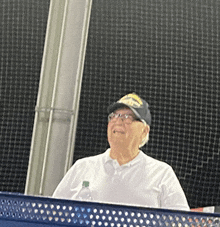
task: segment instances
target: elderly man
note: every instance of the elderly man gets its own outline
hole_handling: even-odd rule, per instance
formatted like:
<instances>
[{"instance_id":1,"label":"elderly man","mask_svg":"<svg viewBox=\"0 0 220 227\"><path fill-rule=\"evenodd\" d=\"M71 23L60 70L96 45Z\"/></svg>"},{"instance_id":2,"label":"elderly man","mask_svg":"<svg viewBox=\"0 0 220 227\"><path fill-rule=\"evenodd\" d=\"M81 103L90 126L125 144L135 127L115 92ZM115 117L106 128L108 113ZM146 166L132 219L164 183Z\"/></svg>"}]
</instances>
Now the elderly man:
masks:
<instances>
[{"instance_id":1,"label":"elderly man","mask_svg":"<svg viewBox=\"0 0 220 227\"><path fill-rule=\"evenodd\" d=\"M109 106L108 127L107 131L110 148L102 154L91 157L84 158L77 161L71 168L60 183L54 193L52 197L70 199L78 199L83 182L90 186L91 196L94 202L98 202L139 206L158 208L174 209L179 210L190 210L186 198L179 182L172 168L167 164L152 158L143 153L139 148L148 143L151 120L151 115L149 109L148 103L136 94L132 93L125 96L115 103Z\"/></svg>"}]
</instances>

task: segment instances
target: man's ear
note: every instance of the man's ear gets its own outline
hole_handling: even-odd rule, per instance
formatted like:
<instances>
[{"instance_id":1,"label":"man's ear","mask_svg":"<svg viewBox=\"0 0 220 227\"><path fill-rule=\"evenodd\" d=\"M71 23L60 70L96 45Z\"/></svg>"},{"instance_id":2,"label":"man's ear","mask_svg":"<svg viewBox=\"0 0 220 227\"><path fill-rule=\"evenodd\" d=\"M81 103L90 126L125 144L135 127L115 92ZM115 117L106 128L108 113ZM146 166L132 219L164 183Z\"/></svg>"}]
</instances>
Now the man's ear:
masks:
<instances>
[{"instance_id":1,"label":"man's ear","mask_svg":"<svg viewBox=\"0 0 220 227\"><path fill-rule=\"evenodd\" d=\"M149 125L144 125L144 127L142 129L142 140L139 146L139 148L143 146L147 143L149 139L149 135L150 129Z\"/></svg>"},{"instance_id":2,"label":"man's ear","mask_svg":"<svg viewBox=\"0 0 220 227\"><path fill-rule=\"evenodd\" d=\"M145 125L142 132L143 132L143 137L141 138L145 138L147 135L148 133L149 135L150 129L149 125Z\"/></svg>"}]
</instances>

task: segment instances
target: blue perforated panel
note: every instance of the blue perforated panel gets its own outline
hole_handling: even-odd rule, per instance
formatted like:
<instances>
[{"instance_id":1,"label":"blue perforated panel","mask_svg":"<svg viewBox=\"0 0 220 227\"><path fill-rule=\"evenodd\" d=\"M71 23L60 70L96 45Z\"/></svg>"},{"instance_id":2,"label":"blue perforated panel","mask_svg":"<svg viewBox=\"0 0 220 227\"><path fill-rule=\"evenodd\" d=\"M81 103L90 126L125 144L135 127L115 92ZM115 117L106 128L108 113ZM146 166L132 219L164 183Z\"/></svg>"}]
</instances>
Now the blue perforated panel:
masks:
<instances>
[{"instance_id":1,"label":"blue perforated panel","mask_svg":"<svg viewBox=\"0 0 220 227\"><path fill-rule=\"evenodd\" d=\"M157 226L178 227L182 226L186 227L203 226L219 226L220 222L220 214L213 214L190 212L173 211L169 210L144 208L95 203L53 199L49 198L26 196L22 195L6 194L0 193L0 221L20 222L42 224L46 224L52 226L58 225L65 226L88 226L123 227L138 227Z\"/></svg>"}]
</instances>

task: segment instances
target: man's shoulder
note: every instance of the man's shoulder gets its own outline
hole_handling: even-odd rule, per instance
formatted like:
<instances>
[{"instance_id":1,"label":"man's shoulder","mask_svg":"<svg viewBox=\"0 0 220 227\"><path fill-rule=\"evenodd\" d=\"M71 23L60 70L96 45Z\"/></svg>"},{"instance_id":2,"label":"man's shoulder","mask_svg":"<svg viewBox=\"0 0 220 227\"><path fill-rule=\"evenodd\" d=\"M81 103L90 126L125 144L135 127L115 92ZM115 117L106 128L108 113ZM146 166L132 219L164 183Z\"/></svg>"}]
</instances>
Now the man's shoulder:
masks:
<instances>
[{"instance_id":1,"label":"man's shoulder","mask_svg":"<svg viewBox=\"0 0 220 227\"><path fill-rule=\"evenodd\" d=\"M104 157L105 156L105 152L103 153L87 157L82 158L77 160L75 163L75 165L79 165L88 163L92 163L90 164L100 162Z\"/></svg>"},{"instance_id":2,"label":"man's shoulder","mask_svg":"<svg viewBox=\"0 0 220 227\"><path fill-rule=\"evenodd\" d=\"M162 160L159 160L148 155L143 152L143 156L145 161L147 165L152 165L156 166L155 165L164 169L164 168L168 169L172 167L169 165L169 164Z\"/></svg>"}]
</instances>

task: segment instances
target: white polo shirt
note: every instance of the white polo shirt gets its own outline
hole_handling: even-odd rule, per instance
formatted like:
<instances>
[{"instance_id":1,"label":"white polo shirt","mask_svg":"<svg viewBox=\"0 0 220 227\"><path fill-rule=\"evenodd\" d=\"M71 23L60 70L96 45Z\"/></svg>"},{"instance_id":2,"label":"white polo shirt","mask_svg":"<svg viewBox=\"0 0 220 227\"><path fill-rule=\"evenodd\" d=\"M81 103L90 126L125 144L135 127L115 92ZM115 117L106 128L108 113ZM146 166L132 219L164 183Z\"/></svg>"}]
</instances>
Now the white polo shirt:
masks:
<instances>
[{"instance_id":1,"label":"white polo shirt","mask_svg":"<svg viewBox=\"0 0 220 227\"><path fill-rule=\"evenodd\" d=\"M82 186L82 181L89 181L93 200L95 202L130 205L136 206L182 210L189 210L189 208L185 195L177 178L172 168L167 164L152 158L140 151L137 157L128 163L120 166L117 161L110 158L110 149L102 154L91 157L84 158L77 161L70 169L64 177L54 192L53 197L74 200Z\"/></svg>"}]
</instances>

